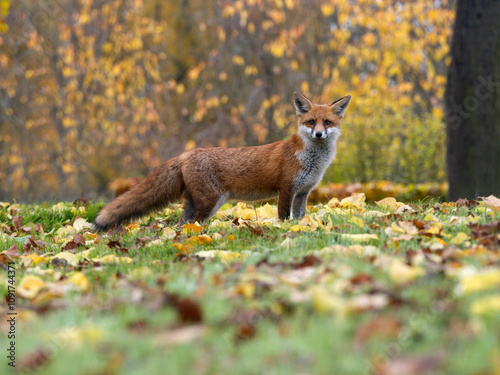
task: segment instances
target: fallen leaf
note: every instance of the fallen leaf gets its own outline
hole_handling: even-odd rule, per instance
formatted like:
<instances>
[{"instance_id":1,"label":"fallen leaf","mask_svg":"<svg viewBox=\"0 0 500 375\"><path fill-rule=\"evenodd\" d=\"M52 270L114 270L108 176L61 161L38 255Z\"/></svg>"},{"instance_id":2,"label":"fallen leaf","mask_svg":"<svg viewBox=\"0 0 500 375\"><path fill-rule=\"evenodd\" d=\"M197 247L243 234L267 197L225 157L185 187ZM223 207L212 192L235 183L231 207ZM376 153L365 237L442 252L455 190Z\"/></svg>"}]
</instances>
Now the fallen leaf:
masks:
<instances>
[{"instance_id":1,"label":"fallen leaf","mask_svg":"<svg viewBox=\"0 0 500 375\"><path fill-rule=\"evenodd\" d=\"M269 205L267 202L265 205L256 209L258 218L261 219L272 218L276 217L276 210L275 206Z\"/></svg>"},{"instance_id":2,"label":"fallen leaf","mask_svg":"<svg viewBox=\"0 0 500 375\"><path fill-rule=\"evenodd\" d=\"M176 346L184 344L192 343L204 336L207 330L205 326L201 324L200 324L177 328L166 332L162 332L158 333L153 336L152 341L155 346L166 347Z\"/></svg>"},{"instance_id":3,"label":"fallen leaf","mask_svg":"<svg viewBox=\"0 0 500 375\"><path fill-rule=\"evenodd\" d=\"M195 253L196 256L202 258L220 258L221 261L225 263L245 258L245 255L241 253L233 251L215 250L207 250L205 251L199 251Z\"/></svg>"},{"instance_id":4,"label":"fallen leaf","mask_svg":"<svg viewBox=\"0 0 500 375\"><path fill-rule=\"evenodd\" d=\"M82 218L77 218L73 223L73 228L78 232L80 232L86 229L93 230L93 225Z\"/></svg>"},{"instance_id":5,"label":"fallen leaf","mask_svg":"<svg viewBox=\"0 0 500 375\"><path fill-rule=\"evenodd\" d=\"M119 257L114 254L110 254L108 255L104 255L103 257L99 258L93 258L92 260L93 262L97 262L101 264L118 264L123 262L128 264L133 262L133 259L129 257L123 256L125 257Z\"/></svg>"},{"instance_id":6,"label":"fallen leaf","mask_svg":"<svg viewBox=\"0 0 500 375\"><path fill-rule=\"evenodd\" d=\"M379 239L377 235L375 234L341 234L340 237L345 240L350 240L354 242L360 242L358 243L367 242L374 240L378 241Z\"/></svg>"},{"instance_id":7,"label":"fallen leaf","mask_svg":"<svg viewBox=\"0 0 500 375\"><path fill-rule=\"evenodd\" d=\"M322 287L316 286L318 287L314 287L310 290L311 296L313 309L319 313L329 313L334 312L341 313L345 311L347 307L346 302L341 298L329 292Z\"/></svg>"},{"instance_id":8,"label":"fallen leaf","mask_svg":"<svg viewBox=\"0 0 500 375\"><path fill-rule=\"evenodd\" d=\"M383 339L389 339L397 337L402 326L400 321L396 317L385 315L375 317L371 320L358 328L354 337L354 344L359 348L363 347L369 340L376 339L378 340Z\"/></svg>"},{"instance_id":9,"label":"fallen leaf","mask_svg":"<svg viewBox=\"0 0 500 375\"><path fill-rule=\"evenodd\" d=\"M365 204L366 197L364 193L354 193L349 197L345 198L340 201L340 206L345 208L352 207L359 209L362 208L366 207L366 202Z\"/></svg>"},{"instance_id":10,"label":"fallen leaf","mask_svg":"<svg viewBox=\"0 0 500 375\"><path fill-rule=\"evenodd\" d=\"M188 233L192 232L196 234L202 231L202 227L196 224L191 224L189 223L182 226L182 229L184 233Z\"/></svg>"},{"instance_id":11,"label":"fallen leaf","mask_svg":"<svg viewBox=\"0 0 500 375\"><path fill-rule=\"evenodd\" d=\"M53 354L50 350L43 348L38 348L25 354L19 359L19 362L16 367L17 367L18 371L22 372L35 371L41 367L46 365L51 359Z\"/></svg>"},{"instance_id":12,"label":"fallen leaf","mask_svg":"<svg viewBox=\"0 0 500 375\"><path fill-rule=\"evenodd\" d=\"M403 203L399 202L397 202L395 198L391 197L387 197L383 199L375 202L379 207L383 208L392 212L396 211L399 207L404 205Z\"/></svg>"},{"instance_id":13,"label":"fallen leaf","mask_svg":"<svg viewBox=\"0 0 500 375\"><path fill-rule=\"evenodd\" d=\"M182 323L186 323L201 322L203 318L202 317L202 311L200 306L198 302L188 297L182 298L175 294L169 293L165 293L165 304L173 307L176 309L179 318Z\"/></svg>"},{"instance_id":14,"label":"fallen leaf","mask_svg":"<svg viewBox=\"0 0 500 375\"><path fill-rule=\"evenodd\" d=\"M491 195L487 197L478 197L481 198L487 207L493 210L500 210L500 199L492 195Z\"/></svg>"},{"instance_id":15,"label":"fallen leaf","mask_svg":"<svg viewBox=\"0 0 500 375\"><path fill-rule=\"evenodd\" d=\"M189 238L189 242L192 244L205 245L211 244L212 242L212 238L209 236L205 234L202 235L196 236L194 236Z\"/></svg>"},{"instance_id":16,"label":"fallen leaf","mask_svg":"<svg viewBox=\"0 0 500 375\"><path fill-rule=\"evenodd\" d=\"M381 365L377 364L372 365L377 369L376 373L382 375L424 375L436 373L438 369L442 366L445 360L445 356L442 352L438 351L424 356L404 356L398 357L388 362Z\"/></svg>"},{"instance_id":17,"label":"fallen leaf","mask_svg":"<svg viewBox=\"0 0 500 375\"><path fill-rule=\"evenodd\" d=\"M34 298L45 286L45 282L40 278L36 276L31 275L27 275L22 278L17 289L17 291L21 297L25 298L30 299Z\"/></svg>"},{"instance_id":18,"label":"fallen leaf","mask_svg":"<svg viewBox=\"0 0 500 375\"><path fill-rule=\"evenodd\" d=\"M491 314L498 315L500 312L500 295L491 295L489 296L482 297L474 301L471 305L470 310L473 315L484 315Z\"/></svg>"},{"instance_id":19,"label":"fallen leaf","mask_svg":"<svg viewBox=\"0 0 500 375\"><path fill-rule=\"evenodd\" d=\"M72 253L66 251L62 251L62 252L51 258L54 259L58 259L66 261L70 266L74 266L75 267L77 266L79 261L79 257Z\"/></svg>"},{"instance_id":20,"label":"fallen leaf","mask_svg":"<svg viewBox=\"0 0 500 375\"><path fill-rule=\"evenodd\" d=\"M389 267L389 275L392 281L398 284L405 284L412 281L412 280L425 274L425 270L423 268L410 266L398 259L394 259L391 263Z\"/></svg>"},{"instance_id":21,"label":"fallen leaf","mask_svg":"<svg viewBox=\"0 0 500 375\"><path fill-rule=\"evenodd\" d=\"M79 288L82 292L87 292L90 284L88 278L81 272L74 272L68 277L68 281Z\"/></svg>"},{"instance_id":22,"label":"fallen leaf","mask_svg":"<svg viewBox=\"0 0 500 375\"><path fill-rule=\"evenodd\" d=\"M363 228L365 225L364 221L361 219L357 217L353 216L348 222L352 223L361 228Z\"/></svg>"},{"instance_id":23,"label":"fallen leaf","mask_svg":"<svg viewBox=\"0 0 500 375\"><path fill-rule=\"evenodd\" d=\"M483 270L483 271L473 274L464 276L460 278L459 283L456 290L460 293L468 294L477 292L489 289L498 288L500 287L500 269Z\"/></svg>"}]
</instances>

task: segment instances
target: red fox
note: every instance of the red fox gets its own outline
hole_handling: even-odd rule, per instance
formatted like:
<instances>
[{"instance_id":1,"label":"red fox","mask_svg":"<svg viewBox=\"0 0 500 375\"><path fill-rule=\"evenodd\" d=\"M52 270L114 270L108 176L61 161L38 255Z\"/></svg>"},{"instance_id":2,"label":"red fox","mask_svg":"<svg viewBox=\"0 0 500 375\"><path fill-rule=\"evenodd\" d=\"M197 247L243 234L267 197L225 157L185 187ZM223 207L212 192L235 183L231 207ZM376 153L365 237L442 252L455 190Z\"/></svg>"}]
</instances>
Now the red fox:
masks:
<instances>
[{"instance_id":1,"label":"red fox","mask_svg":"<svg viewBox=\"0 0 500 375\"><path fill-rule=\"evenodd\" d=\"M105 206L94 221L95 229L102 231L111 227L140 217L152 211L160 209L184 196L185 204L180 224L197 221L201 223L212 217L227 200L251 201L269 199L278 196L278 219L300 218L305 214L307 198L312 189L318 185L336 153L336 143L340 133L340 120L344 115L352 96L346 96L329 104L314 104L302 94L294 92L294 104L298 120L298 132L286 140L260 146L236 148L218 148L194 149L170 160L154 170L129 190Z\"/></svg>"}]
</instances>

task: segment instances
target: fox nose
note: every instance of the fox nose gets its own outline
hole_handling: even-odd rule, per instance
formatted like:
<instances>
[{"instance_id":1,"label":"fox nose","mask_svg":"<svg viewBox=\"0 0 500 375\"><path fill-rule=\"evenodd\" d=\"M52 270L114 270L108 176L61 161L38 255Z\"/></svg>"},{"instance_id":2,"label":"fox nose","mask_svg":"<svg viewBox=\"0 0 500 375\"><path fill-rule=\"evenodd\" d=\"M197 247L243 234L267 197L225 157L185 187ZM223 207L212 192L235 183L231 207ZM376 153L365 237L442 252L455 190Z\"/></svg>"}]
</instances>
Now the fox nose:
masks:
<instances>
[{"instance_id":1,"label":"fox nose","mask_svg":"<svg viewBox=\"0 0 500 375\"><path fill-rule=\"evenodd\" d=\"M321 138L322 136L322 132L316 132L315 134L316 138Z\"/></svg>"}]
</instances>

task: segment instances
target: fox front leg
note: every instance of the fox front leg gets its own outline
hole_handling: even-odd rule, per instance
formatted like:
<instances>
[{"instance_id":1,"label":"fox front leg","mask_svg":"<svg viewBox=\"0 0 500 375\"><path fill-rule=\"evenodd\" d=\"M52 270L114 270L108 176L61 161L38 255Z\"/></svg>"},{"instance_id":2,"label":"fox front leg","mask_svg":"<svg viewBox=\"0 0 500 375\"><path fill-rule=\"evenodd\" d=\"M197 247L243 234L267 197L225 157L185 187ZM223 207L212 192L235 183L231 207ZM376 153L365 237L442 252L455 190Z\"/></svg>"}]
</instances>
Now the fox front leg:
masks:
<instances>
[{"instance_id":1,"label":"fox front leg","mask_svg":"<svg viewBox=\"0 0 500 375\"><path fill-rule=\"evenodd\" d=\"M296 194L294 199L293 202L293 218L296 219L302 218L305 214L307 199L309 193L308 192L306 193L300 193Z\"/></svg>"},{"instance_id":2,"label":"fox front leg","mask_svg":"<svg viewBox=\"0 0 500 375\"><path fill-rule=\"evenodd\" d=\"M293 196L291 189L283 189L279 191L278 204L278 215L279 219L284 220L286 220L290 218L291 209Z\"/></svg>"}]
</instances>

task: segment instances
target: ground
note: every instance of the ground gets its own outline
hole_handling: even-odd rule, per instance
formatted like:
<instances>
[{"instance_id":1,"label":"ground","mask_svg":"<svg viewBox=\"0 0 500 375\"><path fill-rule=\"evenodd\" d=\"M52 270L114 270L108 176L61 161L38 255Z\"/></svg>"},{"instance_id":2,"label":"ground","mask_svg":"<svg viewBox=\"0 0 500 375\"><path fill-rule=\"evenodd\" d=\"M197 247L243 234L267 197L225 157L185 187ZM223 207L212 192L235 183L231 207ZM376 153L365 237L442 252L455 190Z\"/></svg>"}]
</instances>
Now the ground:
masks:
<instances>
[{"instance_id":1,"label":"ground","mask_svg":"<svg viewBox=\"0 0 500 375\"><path fill-rule=\"evenodd\" d=\"M206 225L175 226L182 210L178 204L131 224L103 234L94 234L90 225L103 203L85 202L30 205L1 203L0 289L7 303L2 305L1 342L8 346L2 357L2 368L47 374L459 374L500 374L500 264L498 246L500 239L500 201L492 196L483 200L443 203L433 200L404 204L390 198L367 204L362 193L343 199L309 207L303 220L277 221L275 205L225 205Z\"/></svg>"}]
</instances>

